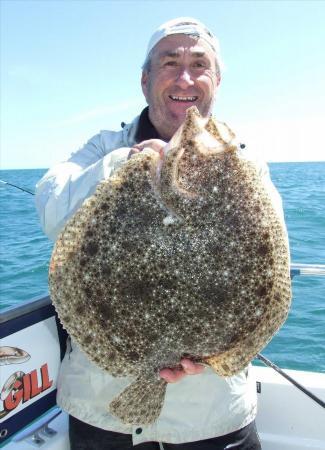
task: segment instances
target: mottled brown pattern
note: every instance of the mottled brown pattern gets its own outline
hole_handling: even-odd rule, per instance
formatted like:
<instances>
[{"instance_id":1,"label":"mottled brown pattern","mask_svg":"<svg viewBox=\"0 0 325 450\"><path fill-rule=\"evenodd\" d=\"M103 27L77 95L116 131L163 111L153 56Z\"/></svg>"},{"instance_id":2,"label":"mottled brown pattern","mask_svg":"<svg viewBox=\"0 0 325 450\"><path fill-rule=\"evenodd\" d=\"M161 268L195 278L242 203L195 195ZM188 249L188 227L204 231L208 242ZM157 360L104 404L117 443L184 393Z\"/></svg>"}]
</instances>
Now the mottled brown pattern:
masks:
<instances>
[{"instance_id":1,"label":"mottled brown pattern","mask_svg":"<svg viewBox=\"0 0 325 450\"><path fill-rule=\"evenodd\" d=\"M133 157L108 180L101 182L93 196L87 200L66 226L56 243L51 260L49 278L51 296L63 324L74 339L94 362L114 376L131 376L135 381L110 403L109 409L126 424L150 424L159 416L167 384L157 376L159 368L176 366L183 355L208 364L221 376L230 376L240 371L266 344L286 319L291 297L288 253L285 232L259 176L253 164L238 157L233 134L226 125L202 119L195 108L190 108L184 124L174 137L163 160L153 151L145 151Z\"/></svg>"}]
</instances>

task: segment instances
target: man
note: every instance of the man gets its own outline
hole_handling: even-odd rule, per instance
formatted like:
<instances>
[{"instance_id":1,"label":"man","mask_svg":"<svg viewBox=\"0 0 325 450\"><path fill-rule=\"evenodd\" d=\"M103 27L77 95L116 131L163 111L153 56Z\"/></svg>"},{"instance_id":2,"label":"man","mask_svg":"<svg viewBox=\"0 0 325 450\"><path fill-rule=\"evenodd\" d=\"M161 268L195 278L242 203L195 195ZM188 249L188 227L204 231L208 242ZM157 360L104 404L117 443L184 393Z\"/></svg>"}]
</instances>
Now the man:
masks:
<instances>
[{"instance_id":1,"label":"man","mask_svg":"<svg viewBox=\"0 0 325 450\"><path fill-rule=\"evenodd\" d=\"M256 412L256 394L255 383L250 374L249 368L235 376L224 379L218 376L210 369L185 359L181 361L182 369L162 369L159 374L169 383L162 412L158 420L150 426L127 426L108 413L107 404L131 381L124 378L114 378L90 362L84 353L72 341L63 360L58 383L58 404L70 414L70 438L72 450L128 449L137 444L138 449L180 448L188 450L197 449L219 449L256 450L261 448L254 423ZM42 225L47 235L54 240L68 219L95 189L98 182L108 177L130 157L148 147L160 152L183 121L188 107L196 105L204 117L211 115L215 96L220 80L220 58L218 41L206 27L195 19L179 18L162 25L153 35L149 43L141 81L142 87L148 106L131 124L125 125L120 132L104 131L94 137L81 149L70 157L68 161L57 165L46 174L37 186L36 201ZM278 211L282 214L281 201L270 180L267 169L264 165L260 167L261 175Z\"/></svg>"}]
</instances>

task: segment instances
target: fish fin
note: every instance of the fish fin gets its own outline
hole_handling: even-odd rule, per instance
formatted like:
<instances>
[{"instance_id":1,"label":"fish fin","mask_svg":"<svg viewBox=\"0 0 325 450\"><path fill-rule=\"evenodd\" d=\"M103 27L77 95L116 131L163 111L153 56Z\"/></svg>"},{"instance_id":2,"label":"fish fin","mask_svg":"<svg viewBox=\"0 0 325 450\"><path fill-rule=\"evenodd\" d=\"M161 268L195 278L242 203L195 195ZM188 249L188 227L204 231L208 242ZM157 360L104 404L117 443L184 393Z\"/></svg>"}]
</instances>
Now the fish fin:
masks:
<instances>
[{"instance_id":1,"label":"fish fin","mask_svg":"<svg viewBox=\"0 0 325 450\"><path fill-rule=\"evenodd\" d=\"M204 358L204 361L219 375L225 377L235 375L245 368L267 344L271 340L272 336L276 333L284 322L287 316L287 309L282 309L270 327L266 328L263 320L260 320L255 329L253 334L249 334L245 336L236 335L233 344L228 350ZM289 295L288 301L290 301L290 297Z\"/></svg>"},{"instance_id":2,"label":"fish fin","mask_svg":"<svg viewBox=\"0 0 325 450\"><path fill-rule=\"evenodd\" d=\"M219 353L219 354L204 358L204 362L208 364L217 374L223 377L228 377L234 375L239 372L247 366L250 361L250 358L248 361L242 362L242 360L237 357L237 349L234 348L227 351Z\"/></svg>"},{"instance_id":3,"label":"fish fin","mask_svg":"<svg viewBox=\"0 0 325 450\"><path fill-rule=\"evenodd\" d=\"M225 144L229 144L236 137L233 131L229 128L227 124L223 122L217 122L211 117L210 117L206 124L205 129L215 138L219 141L221 141Z\"/></svg>"},{"instance_id":4,"label":"fish fin","mask_svg":"<svg viewBox=\"0 0 325 450\"><path fill-rule=\"evenodd\" d=\"M247 366L260 350L261 346L259 341L254 343L253 344L252 339L248 338L238 343L233 346L233 347L226 351L221 352L215 355L204 358L204 362L208 364L217 374L223 377L227 377L232 376L240 372Z\"/></svg>"},{"instance_id":5,"label":"fish fin","mask_svg":"<svg viewBox=\"0 0 325 450\"><path fill-rule=\"evenodd\" d=\"M124 423L134 425L144 425L153 423L159 416L163 405L167 383L162 379L156 379L151 376L146 378L143 375L138 378L119 394L116 398L112 400L109 406L109 412L120 419Z\"/></svg>"}]
</instances>

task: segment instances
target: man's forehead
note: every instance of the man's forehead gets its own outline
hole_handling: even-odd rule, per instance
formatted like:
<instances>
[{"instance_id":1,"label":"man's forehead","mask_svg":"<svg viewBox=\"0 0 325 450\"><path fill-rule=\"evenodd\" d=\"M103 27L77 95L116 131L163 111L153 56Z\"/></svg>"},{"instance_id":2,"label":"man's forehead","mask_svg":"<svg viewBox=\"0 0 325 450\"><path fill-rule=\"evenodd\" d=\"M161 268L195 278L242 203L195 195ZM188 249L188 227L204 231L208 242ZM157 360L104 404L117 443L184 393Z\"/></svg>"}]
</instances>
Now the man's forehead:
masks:
<instances>
[{"instance_id":1,"label":"man's forehead","mask_svg":"<svg viewBox=\"0 0 325 450\"><path fill-rule=\"evenodd\" d=\"M185 51L194 57L210 56L213 57L214 53L210 46L202 39L180 34L181 35L176 35L168 36L159 42L154 49L152 57L153 55L160 59L167 56L180 57Z\"/></svg>"}]
</instances>

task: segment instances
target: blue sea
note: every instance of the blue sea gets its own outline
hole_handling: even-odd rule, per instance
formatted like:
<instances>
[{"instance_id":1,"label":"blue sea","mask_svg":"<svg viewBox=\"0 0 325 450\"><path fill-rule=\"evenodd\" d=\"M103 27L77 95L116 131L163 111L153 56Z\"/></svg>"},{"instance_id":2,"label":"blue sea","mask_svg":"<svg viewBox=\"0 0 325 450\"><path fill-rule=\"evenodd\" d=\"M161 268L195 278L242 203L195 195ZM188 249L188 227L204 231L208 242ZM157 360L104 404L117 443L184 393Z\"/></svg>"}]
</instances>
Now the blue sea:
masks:
<instances>
[{"instance_id":1,"label":"blue sea","mask_svg":"<svg viewBox=\"0 0 325 450\"><path fill-rule=\"evenodd\" d=\"M7 185L0 183L0 237L1 241L0 252L0 303L2 308L18 304L47 294L47 273L52 244L42 232L35 209L33 196ZM302 263L325 264L325 162L307 162L305 163L271 163L270 168L272 179L282 196L289 235L292 262ZM325 372L325 277L296 277L293 281L293 299L291 311L285 324L264 350L263 354L281 367L287 368ZM46 171L38 168L37 170L0 170L0 179L33 191L36 183Z\"/></svg>"}]
</instances>

